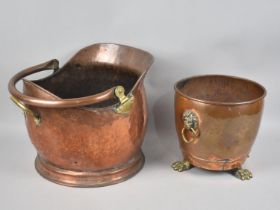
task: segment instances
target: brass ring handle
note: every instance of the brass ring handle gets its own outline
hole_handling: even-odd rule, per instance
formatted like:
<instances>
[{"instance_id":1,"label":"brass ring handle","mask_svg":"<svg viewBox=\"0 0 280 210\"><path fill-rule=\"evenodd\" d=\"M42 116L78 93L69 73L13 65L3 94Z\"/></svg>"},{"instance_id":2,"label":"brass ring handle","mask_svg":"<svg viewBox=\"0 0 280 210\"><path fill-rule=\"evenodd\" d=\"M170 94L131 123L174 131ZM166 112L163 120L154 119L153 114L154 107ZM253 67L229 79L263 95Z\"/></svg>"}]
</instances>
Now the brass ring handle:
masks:
<instances>
[{"instance_id":1,"label":"brass ring handle","mask_svg":"<svg viewBox=\"0 0 280 210\"><path fill-rule=\"evenodd\" d=\"M196 114L193 111L189 110L185 110L182 117L184 123L184 127L182 128L181 133L182 138L185 143L193 143L195 140L195 138L199 137L200 133L198 126L198 118ZM191 132L191 139L187 139L189 138L185 136L186 131Z\"/></svg>"},{"instance_id":2,"label":"brass ring handle","mask_svg":"<svg viewBox=\"0 0 280 210\"><path fill-rule=\"evenodd\" d=\"M182 131L181 129L181 134L182 138L185 143L191 143L196 139L194 138L199 136L199 132L197 129L197 131L193 129L189 130L187 128L183 127ZM192 137L190 140L185 136L185 132L187 131L191 131Z\"/></svg>"},{"instance_id":3,"label":"brass ring handle","mask_svg":"<svg viewBox=\"0 0 280 210\"><path fill-rule=\"evenodd\" d=\"M30 109L22 103L17 99L15 97L11 96L10 99L25 113L23 114L27 114L27 113L32 115L35 123L36 125L40 125L41 121L41 119L39 115L39 114L36 113Z\"/></svg>"},{"instance_id":4,"label":"brass ring handle","mask_svg":"<svg viewBox=\"0 0 280 210\"><path fill-rule=\"evenodd\" d=\"M58 70L59 62L55 59L50 61L28 68L16 74L9 82L9 91L13 97L27 105L31 105L39 107L54 108L66 108L84 106L89 105L107 100L115 97L115 91L116 87L113 87L105 91L91 96L81 97L80 98L62 99L48 100L36 98L26 95L17 90L15 86L17 82L26 76L35 73L46 70L54 69L55 71Z\"/></svg>"}]
</instances>

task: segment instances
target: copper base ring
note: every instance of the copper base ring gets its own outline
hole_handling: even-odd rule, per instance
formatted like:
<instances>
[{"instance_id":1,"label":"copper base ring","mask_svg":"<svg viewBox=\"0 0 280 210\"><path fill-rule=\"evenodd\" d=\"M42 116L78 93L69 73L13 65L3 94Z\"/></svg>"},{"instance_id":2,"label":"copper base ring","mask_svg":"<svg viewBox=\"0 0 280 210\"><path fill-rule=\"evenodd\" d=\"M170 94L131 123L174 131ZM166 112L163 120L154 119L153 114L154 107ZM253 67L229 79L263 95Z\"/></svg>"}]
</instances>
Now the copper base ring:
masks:
<instances>
[{"instance_id":1,"label":"copper base ring","mask_svg":"<svg viewBox=\"0 0 280 210\"><path fill-rule=\"evenodd\" d=\"M100 171L88 172L81 172L62 169L55 166L43 160L37 155L35 162L35 167L40 175L48 180L58 184L73 187L99 187L116 184L124 181L130 178L134 175L141 170L144 164L145 159L142 151L138 154L127 163L117 168Z\"/></svg>"}]
</instances>

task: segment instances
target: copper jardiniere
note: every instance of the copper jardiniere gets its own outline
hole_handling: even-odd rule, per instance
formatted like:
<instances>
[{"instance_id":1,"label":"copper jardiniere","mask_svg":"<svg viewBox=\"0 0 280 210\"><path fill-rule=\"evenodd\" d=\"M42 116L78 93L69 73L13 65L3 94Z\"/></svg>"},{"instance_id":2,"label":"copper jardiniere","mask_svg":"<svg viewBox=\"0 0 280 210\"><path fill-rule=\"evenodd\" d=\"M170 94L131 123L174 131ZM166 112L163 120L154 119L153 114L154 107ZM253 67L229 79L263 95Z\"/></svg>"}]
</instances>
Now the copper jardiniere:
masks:
<instances>
[{"instance_id":1,"label":"copper jardiniere","mask_svg":"<svg viewBox=\"0 0 280 210\"><path fill-rule=\"evenodd\" d=\"M143 167L144 159L141 147L146 127L147 119L146 97L143 85L143 80L146 73L153 61L153 57L148 53L142 50L127 46L114 44L94 44L79 51L72 59L59 69L57 60L53 60L24 70L15 75L10 81L9 88L13 100L25 113L27 129L32 142L36 148L38 153L35 163L37 171L44 177L54 182L64 185L82 187L95 187L109 185L123 181L137 173ZM32 81L24 79L24 89L22 94L16 89L15 84L26 76L46 69L53 69L54 73L43 79Z\"/></svg>"},{"instance_id":2,"label":"copper jardiniere","mask_svg":"<svg viewBox=\"0 0 280 210\"><path fill-rule=\"evenodd\" d=\"M175 170L180 171L189 169L193 166L205 169L219 171L229 171L242 180L249 179L252 177L252 173L246 169L242 169L242 165L248 156L255 139L260 123L266 91L263 87L255 82L245 79L230 76L216 75L205 75L184 79L176 83L175 88L175 107L176 127L181 149L185 160L176 162L172 166Z\"/></svg>"}]
</instances>

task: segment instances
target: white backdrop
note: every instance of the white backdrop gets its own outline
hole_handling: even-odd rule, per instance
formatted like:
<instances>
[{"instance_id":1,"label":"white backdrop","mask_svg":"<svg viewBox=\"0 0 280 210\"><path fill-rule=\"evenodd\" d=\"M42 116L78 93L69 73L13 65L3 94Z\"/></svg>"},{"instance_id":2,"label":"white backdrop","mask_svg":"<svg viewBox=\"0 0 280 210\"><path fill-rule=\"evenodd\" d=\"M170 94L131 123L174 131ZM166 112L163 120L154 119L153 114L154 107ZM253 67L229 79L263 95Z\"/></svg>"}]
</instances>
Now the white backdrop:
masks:
<instances>
[{"instance_id":1,"label":"white backdrop","mask_svg":"<svg viewBox=\"0 0 280 210\"><path fill-rule=\"evenodd\" d=\"M0 96L1 110L0 124L1 128L0 155L2 162L0 174L0 209L9 209L128 209L193 209L279 209L280 189L280 158L278 137L280 110L279 90L280 46L280 2L276 0L176 0L149 0L136 1L128 0L79 1L53 0L43 1L35 0L0 1L0 46L1 92ZM97 42L114 42L134 46L148 51L155 56L155 62L145 80L148 98L150 120L143 148L146 158L146 163L142 171L131 179L120 184L103 188L82 189L63 187L47 181L37 174L33 165L36 152L29 140L20 111L8 99L7 85L9 78L21 69L55 58L60 59L60 67L77 51L81 48ZM268 92L262 124L250 157L245 166L253 171L254 179L243 183L226 173L214 173L197 169L181 173L174 172L170 167L171 162L181 159L174 126L173 105L173 84L180 79L199 74L225 74L239 76L254 80L265 86Z\"/></svg>"}]
</instances>

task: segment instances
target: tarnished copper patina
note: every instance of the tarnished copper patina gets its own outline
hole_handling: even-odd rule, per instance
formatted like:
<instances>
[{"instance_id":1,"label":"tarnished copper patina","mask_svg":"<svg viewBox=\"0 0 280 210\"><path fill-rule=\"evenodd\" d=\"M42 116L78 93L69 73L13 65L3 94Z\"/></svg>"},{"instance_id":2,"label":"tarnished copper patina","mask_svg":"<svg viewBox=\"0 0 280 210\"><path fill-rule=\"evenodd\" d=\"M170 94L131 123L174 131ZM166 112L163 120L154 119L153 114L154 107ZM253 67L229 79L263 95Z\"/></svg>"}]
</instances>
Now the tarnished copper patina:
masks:
<instances>
[{"instance_id":1,"label":"tarnished copper patina","mask_svg":"<svg viewBox=\"0 0 280 210\"><path fill-rule=\"evenodd\" d=\"M64 185L82 187L96 187L108 185L124 181L138 172L143 166L144 158L141 148L147 122L147 112L146 99L143 80L146 73L153 61L153 56L142 50L127 46L114 44L95 44L81 50L61 68L58 67L58 61L54 60L26 69L18 73L10 80L9 87L11 98L25 113L27 129L30 137L38 153L35 163L37 171L44 177L54 182ZM54 73L45 78L34 81L24 80L24 89L22 93L16 89L15 84L26 76L46 69L53 69Z\"/></svg>"},{"instance_id":2,"label":"tarnished copper patina","mask_svg":"<svg viewBox=\"0 0 280 210\"><path fill-rule=\"evenodd\" d=\"M184 160L176 162L171 166L176 170L181 171L189 169L193 166L205 169L219 171L230 171L243 180L252 178L252 174L249 170L240 168L248 156L255 139L260 124L266 91L263 87L255 82L249 80L236 77L219 75L205 75L184 79L176 83L175 88L175 105L176 127Z\"/></svg>"}]
</instances>

